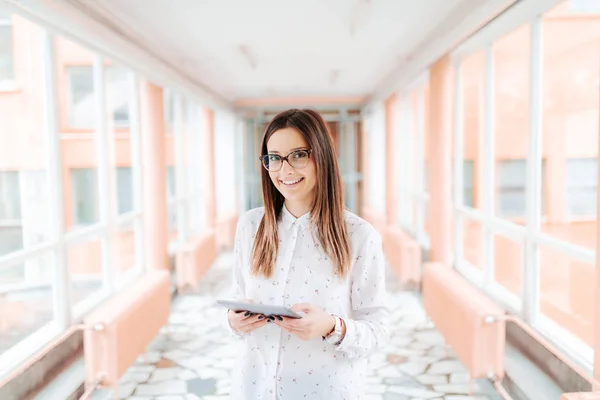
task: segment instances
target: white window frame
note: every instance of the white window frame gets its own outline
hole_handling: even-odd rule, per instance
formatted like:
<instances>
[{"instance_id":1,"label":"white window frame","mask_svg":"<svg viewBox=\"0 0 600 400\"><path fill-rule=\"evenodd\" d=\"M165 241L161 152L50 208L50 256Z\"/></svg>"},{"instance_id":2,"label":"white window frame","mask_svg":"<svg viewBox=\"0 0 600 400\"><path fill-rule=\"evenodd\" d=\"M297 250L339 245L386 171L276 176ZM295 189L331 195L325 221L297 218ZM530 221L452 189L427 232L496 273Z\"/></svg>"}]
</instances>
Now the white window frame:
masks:
<instances>
[{"instance_id":1,"label":"white window frame","mask_svg":"<svg viewBox=\"0 0 600 400\"><path fill-rule=\"evenodd\" d=\"M59 131L59 109L56 62L55 37L41 26L42 31L44 114L44 125L48 159L47 163L52 219L52 230L50 239L38 245L0 257L0 269L10 268L27 260L50 254L54 256L55 276L53 284L53 320L49 322L0 355L0 377L4 376L72 325L81 323L85 315L138 276L144 271L142 222L143 218L139 108L139 85L137 76L129 70L130 96L131 154L133 174L134 211L117 216L114 154L113 149L114 132L108 128L106 109L105 76L102 56L96 56L94 63L94 84L96 93L95 112L97 117L96 132L96 151L98 174L100 221L95 224L67 232L65 225L64 197L65 193L63 185L61 153L61 141L67 138ZM103 240L102 272L104 280L103 289L91 295L74 308L71 297L72 280L68 263L67 250L69 246L97 239ZM119 227L133 226L135 233L136 265L118 279L115 275L114 264L111 259L113 241L111 237Z\"/></svg>"},{"instance_id":2,"label":"white window frame","mask_svg":"<svg viewBox=\"0 0 600 400\"><path fill-rule=\"evenodd\" d=\"M542 208L542 110L542 15L563 0L533 0L517 4L460 46L450 55L456 74L455 88L454 199L454 267L472 283L481 288L492 298L509 310L522 316L532 327L540 332L589 372L593 370L593 349L571 333L559 327L540 312L540 246L558 251L580 261L595 265L596 251L561 240L541 232ZM494 216L494 176L493 69L491 46L496 40L523 25L530 25L530 80L529 89L530 119L527 164L526 207L526 227ZM481 210L463 206L462 184L463 180L463 86L461 74L461 60L482 49L486 50L485 94L483 134L481 148L483 163L475 163L479 173ZM523 249L522 278L522 292L519 298L494 281L494 258L493 239L495 234L506 237L521 245ZM463 220L478 221L482 225L483 272L474 267L463 257Z\"/></svg>"}]
</instances>

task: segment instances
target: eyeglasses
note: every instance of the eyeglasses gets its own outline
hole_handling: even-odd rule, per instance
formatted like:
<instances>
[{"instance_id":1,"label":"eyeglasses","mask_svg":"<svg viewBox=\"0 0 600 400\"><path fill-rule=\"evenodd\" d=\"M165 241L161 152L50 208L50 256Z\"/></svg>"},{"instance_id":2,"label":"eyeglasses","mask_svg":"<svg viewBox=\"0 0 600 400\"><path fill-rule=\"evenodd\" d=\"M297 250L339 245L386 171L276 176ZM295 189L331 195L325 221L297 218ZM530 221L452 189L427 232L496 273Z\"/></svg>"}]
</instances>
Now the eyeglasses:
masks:
<instances>
[{"instance_id":1,"label":"eyeglasses","mask_svg":"<svg viewBox=\"0 0 600 400\"><path fill-rule=\"evenodd\" d=\"M303 168L308 164L312 150L313 149L301 149L290 152L287 156L283 157L279 155L275 154L268 154L260 156L259 158L262 162L263 166L270 172L275 172L280 170L283 165L283 161L287 161L289 165L293 167L298 169Z\"/></svg>"}]
</instances>

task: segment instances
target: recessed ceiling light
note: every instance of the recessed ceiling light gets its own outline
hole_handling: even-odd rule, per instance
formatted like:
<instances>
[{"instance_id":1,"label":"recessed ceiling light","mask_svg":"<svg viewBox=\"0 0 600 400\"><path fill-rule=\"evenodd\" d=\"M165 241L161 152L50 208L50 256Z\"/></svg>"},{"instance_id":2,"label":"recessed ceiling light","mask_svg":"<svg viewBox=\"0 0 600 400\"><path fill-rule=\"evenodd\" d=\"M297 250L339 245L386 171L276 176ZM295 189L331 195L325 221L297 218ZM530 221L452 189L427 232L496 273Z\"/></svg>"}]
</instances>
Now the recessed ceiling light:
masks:
<instances>
[{"instance_id":1,"label":"recessed ceiling light","mask_svg":"<svg viewBox=\"0 0 600 400\"><path fill-rule=\"evenodd\" d=\"M341 72L339 69L335 69L330 71L329 78L330 84L333 85L336 83L339 78Z\"/></svg>"},{"instance_id":2,"label":"recessed ceiling light","mask_svg":"<svg viewBox=\"0 0 600 400\"><path fill-rule=\"evenodd\" d=\"M243 44L238 46L238 50L239 50L242 56L246 61L252 70L256 70L257 68L257 60L255 55L253 51L250 46L246 44Z\"/></svg>"}]
</instances>

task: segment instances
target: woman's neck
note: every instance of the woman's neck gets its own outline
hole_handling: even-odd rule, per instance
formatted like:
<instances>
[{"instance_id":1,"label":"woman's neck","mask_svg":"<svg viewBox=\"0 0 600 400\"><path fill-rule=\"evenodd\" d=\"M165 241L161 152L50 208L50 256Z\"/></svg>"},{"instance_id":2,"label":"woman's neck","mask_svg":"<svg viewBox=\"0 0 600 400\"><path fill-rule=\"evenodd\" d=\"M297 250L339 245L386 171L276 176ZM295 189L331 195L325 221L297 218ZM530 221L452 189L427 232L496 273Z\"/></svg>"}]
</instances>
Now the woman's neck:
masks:
<instances>
[{"instance_id":1,"label":"woman's neck","mask_svg":"<svg viewBox=\"0 0 600 400\"><path fill-rule=\"evenodd\" d=\"M290 213L295 217L298 218L304 215L310 211L310 205L305 202L294 202L285 200L285 206Z\"/></svg>"}]
</instances>

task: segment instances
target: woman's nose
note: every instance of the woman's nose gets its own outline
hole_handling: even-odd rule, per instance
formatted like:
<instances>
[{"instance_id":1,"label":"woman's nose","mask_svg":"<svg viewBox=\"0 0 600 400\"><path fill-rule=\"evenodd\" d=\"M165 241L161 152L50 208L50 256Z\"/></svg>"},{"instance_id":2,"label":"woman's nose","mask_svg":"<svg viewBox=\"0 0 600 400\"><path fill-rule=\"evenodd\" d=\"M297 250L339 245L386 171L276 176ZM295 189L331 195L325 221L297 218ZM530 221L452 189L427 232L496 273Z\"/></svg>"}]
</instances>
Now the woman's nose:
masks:
<instances>
[{"instance_id":1,"label":"woman's nose","mask_svg":"<svg viewBox=\"0 0 600 400\"><path fill-rule=\"evenodd\" d=\"M289 163L287 160L284 160L281 168L281 172L285 175L288 175L292 173L293 172L293 168Z\"/></svg>"}]
</instances>

